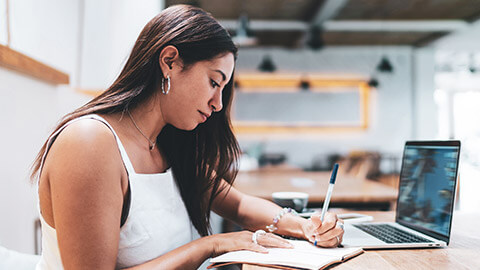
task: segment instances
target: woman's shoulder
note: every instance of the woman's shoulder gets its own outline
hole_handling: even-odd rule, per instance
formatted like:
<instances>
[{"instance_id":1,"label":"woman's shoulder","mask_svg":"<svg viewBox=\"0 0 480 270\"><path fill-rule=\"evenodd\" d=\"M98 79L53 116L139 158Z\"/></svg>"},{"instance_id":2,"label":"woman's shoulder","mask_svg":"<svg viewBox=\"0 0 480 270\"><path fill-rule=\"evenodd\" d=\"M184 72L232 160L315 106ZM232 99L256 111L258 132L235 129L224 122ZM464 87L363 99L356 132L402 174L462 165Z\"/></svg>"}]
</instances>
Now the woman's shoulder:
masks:
<instances>
[{"instance_id":1,"label":"woman's shoulder","mask_svg":"<svg viewBox=\"0 0 480 270\"><path fill-rule=\"evenodd\" d=\"M117 167L118 161L116 157L121 158L118 149L117 143L114 135L107 125L97 120L88 118L83 118L70 123L59 134L52 145L48 154L50 160L53 160L55 164L63 163L66 164L74 164L78 168L83 168L97 164L110 165Z\"/></svg>"},{"instance_id":2,"label":"woman's shoulder","mask_svg":"<svg viewBox=\"0 0 480 270\"><path fill-rule=\"evenodd\" d=\"M74 144L80 144L86 147L91 146L102 147L103 146L114 145L116 144L115 137L112 131L106 124L100 121L93 118L83 118L81 119L77 119L69 124L62 130L58 136L55 141L64 141L64 143Z\"/></svg>"}]
</instances>

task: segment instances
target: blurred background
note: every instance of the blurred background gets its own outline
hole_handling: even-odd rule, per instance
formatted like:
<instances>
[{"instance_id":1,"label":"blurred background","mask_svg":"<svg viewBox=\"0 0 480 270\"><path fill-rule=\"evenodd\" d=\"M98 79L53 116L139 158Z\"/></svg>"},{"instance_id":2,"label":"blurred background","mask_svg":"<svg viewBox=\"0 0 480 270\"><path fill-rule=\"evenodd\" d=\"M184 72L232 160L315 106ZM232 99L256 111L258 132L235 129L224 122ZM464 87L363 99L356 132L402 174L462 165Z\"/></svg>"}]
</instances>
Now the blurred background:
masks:
<instances>
[{"instance_id":1,"label":"blurred background","mask_svg":"<svg viewBox=\"0 0 480 270\"><path fill-rule=\"evenodd\" d=\"M318 172L330 170L333 163L340 162L343 175L384 186L389 193L396 191L403 147L406 140L458 139L462 141L459 186L456 208L462 211L478 211L480 200L475 191L479 190L480 105L480 1L468 0L241 0L99 0L0 0L0 216L0 245L27 253L38 252L38 215L36 190L28 178L30 167L38 151L61 116L80 106L108 87L119 73L139 33L145 24L163 9L173 4L189 4L201 7L212 14L231 34L239 49L236 71L233 116L235 132L242 148L241 175L261 170L280 172ZM309 188L313 177L298 177L290 179L291 186Z\"/></svg>"}]
</instances>

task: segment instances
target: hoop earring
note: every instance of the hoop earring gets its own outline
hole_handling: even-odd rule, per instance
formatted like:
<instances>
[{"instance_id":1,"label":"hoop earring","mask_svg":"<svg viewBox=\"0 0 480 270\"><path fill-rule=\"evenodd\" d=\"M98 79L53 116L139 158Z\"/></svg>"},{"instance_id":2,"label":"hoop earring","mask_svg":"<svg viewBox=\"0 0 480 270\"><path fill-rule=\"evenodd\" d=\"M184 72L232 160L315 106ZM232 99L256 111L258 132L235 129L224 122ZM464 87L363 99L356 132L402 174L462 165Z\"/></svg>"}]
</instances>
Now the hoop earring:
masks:
<instances>
[{"instance_id":1,"label":"hoop earring","mask_svg":"<svg viewBox=\"0 0 480 270\"><path fill-rule=\"evenodd\" d=\"M170 82L170 78L168 74L167 77L167 87L166 91L164 86L165 82L165 78L162 78L162 83L161 87L162 89L162 93L166 95L169 93L171 86Z\"/></svg>"}]
</instances>

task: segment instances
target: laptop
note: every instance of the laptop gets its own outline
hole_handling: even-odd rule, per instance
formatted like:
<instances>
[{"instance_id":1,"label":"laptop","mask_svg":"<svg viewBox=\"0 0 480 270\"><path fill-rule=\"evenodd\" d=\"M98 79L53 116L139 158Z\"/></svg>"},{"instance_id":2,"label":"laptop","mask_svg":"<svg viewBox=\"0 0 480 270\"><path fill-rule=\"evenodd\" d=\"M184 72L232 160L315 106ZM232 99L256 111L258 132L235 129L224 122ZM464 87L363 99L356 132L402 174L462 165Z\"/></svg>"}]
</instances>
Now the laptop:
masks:
<instances>
[{"instance_id":1,"label":"laptop","mask_svg":"<svg viewBox=\"0 0 480 270\"><path fill-rule=\"evenodd\" d=\"M347 247L361 247L365 249L404 248L431 247L446 247L449 243L455 194L460 150L460 141L408 141L405 145L403 154L399 185L395 222L381 223L377 222L367 223L355 223L345 224L345 231L342 246Z\"/></svg>"}]
</instances>

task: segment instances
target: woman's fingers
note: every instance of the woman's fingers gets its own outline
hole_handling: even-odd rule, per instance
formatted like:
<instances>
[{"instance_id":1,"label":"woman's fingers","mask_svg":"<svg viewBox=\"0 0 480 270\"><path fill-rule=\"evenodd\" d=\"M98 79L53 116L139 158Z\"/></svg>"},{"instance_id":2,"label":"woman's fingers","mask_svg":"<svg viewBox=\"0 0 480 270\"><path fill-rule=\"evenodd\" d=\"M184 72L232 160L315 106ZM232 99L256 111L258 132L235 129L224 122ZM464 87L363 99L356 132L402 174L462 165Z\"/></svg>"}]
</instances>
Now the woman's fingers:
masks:
<instances>
[{"instance_id":1,"label":"woman's fingers","mask_svg":"<svg viewBox=\"0 0 480 270\"><path fill-rule=\"evenodd\" d=\"M241 239L236 240L232 239L232 241L236 242L241 245L233 250L248 250L261 253L268 253L267 247L272 248L293 248L293 246L286 240L278 236L271 233L257 233L256 240L257 244L253 240L253 235L256 233L252 232L245 231L241 234L246 236L242 237L242 241L237 241Z\"/></svg>"},{"instance_id":2,"label":"woman's fingers","mask_svg":"<svg viewBox=\"0 0 480 270\"><path fill-rule=\"evenodd\" d=\"M319 234L314 236L316 245L322 247L335 247L341 244L341 243L343 239L344 232L343 225L343 221L341 220L337 220L335 227L322 234Z\"/></svg>"},{"instance_id":3,"label":"woman's fingers","mask_svg":"<svg viewBox=\"0 0 480 270\"><path fill-rule=\"evenodd\" d=\"M250 250L255 252L264 253L268 253L268 249L258 244L256 244L252 242L252 243L248 245L247 250Z\"/></svg>"},{"instance_id":4,"label":"woman's fingers","mask_svg":"<svg viewBox=\"0 0 480 270\"><path fill-rule=\"evenodd\" d=\"M333 213L326 213L326 214L322 223L319 213L312 215L312 216L307 223L303 227L305 238L318 246L325 247L333 247L337 246L341 243L344 232L342 226L337 226L337 223L344 223L338 219L337 215Z\"/></svg>"},{"instance_id":5,"label":"woman's fingers","mask_svg":"<svg viewBox=\"0 0 480 270\"><path fill-rule=\"evenodd\" d=\"M210 236L212 240L213 247L212 252L212 256L217 256L223 254L227 252L241 250L248 250L256 252L264 253L268 253L267 247L278 248L293 248L293 246L286 240L276 235L269 233L261 232L257 233L256 237L253 237L255 233L250 231L240 231L242 232L223 233ZM254 239L256 242L255 244Z\"/></svg>"},{"instance_id":6,"label":"woman's fingers","mask_svg":"<svg viewBox=\"0 0 480 270\"><path fill-rule=\"evenodd\" d=\"M265 247L269 247L286 248L293 248L292 244L286 240L278 236L271 233L266 233L268 234L258 236L257 239L257 243Z\"/></svg>"},{"instance_id":7,"label":"woman's fingers","mask_svg":"<svg viewBox=\"0 0 480 270\"><path fill-rule=\"evenodd\" d=\"M319 234L323 234L328 231L334 228L335 228L338 218L336 214L327 212L321 225L321 226L316 228L316 233Z\"/></svg>"},{"instance_id":8,"label":"woman's fingers","mask_svg":"<svg viewBox=\"0 0 480 270\"><path fill-rule=\"evenodd\" d=\"M324 218L324 220L322 223L319 212L317 213L311 216L311 217L306 224L303 229L304 230L305 238L310 241L313 242L315 241L315 235L318 235L323 234L328 231L334 228L338 219L336 214L327 212Z\"/></svg>"},{"instance_id":9,"label":"woman's fingers","mask_svg":"<svg viewBox=\"0 0 480 270\"><path fill-rule=\"evenodd\" d=\"M316 243L331 241L329 240L335 239L336 241L336 237L342 237L344 232L344 230L339 226L337 226L332 229L322 234L319 234L315 235L315 240L318 242Z\"/></svg>"},{"instance_id":10,"label":"woman's fingers","mask_svg":"<svg viewBox=\"0 0 480 270\"><path fill-rule=\"evenodd\" d=\"M336 236L328 240L324 241L317 242L317 246L322 247L336 247L341 244L343 237L343 235L339 236Z\"/></svg>"}]
</instances>

